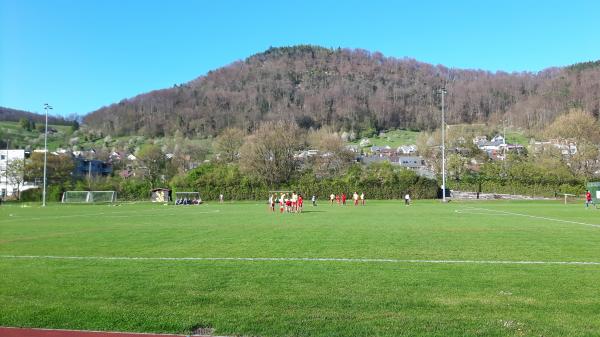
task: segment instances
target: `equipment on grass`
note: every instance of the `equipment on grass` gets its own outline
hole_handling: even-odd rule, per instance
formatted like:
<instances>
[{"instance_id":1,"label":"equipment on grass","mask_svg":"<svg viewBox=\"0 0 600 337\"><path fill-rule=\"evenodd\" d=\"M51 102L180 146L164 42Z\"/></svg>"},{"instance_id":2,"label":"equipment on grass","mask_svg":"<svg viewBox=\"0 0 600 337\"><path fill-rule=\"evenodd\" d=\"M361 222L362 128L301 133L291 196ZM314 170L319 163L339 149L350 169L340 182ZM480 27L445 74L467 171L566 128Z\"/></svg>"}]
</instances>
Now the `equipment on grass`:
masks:
<instances>
[{"instance_id":1,"label":"equipment on grass","mask_svg":"<svg viewBox=\"0 0 600 337\"><path fill-rule=\"evenodd\" d=\"M117 196L116 191L65 191L62 196L62 203L113 203L117 201Z\"/></svg>"},{"instance_id":2,"label":"equipment on grass","mask_svg":"<svg viewBox=\"0 0 600 337\"><path fill-rule=\"evenodd\" d=\"M175 195L175 204L178 205L187 205L198 204L202 203L199 192L176 192Z\"/></svg>"}]
</instances>

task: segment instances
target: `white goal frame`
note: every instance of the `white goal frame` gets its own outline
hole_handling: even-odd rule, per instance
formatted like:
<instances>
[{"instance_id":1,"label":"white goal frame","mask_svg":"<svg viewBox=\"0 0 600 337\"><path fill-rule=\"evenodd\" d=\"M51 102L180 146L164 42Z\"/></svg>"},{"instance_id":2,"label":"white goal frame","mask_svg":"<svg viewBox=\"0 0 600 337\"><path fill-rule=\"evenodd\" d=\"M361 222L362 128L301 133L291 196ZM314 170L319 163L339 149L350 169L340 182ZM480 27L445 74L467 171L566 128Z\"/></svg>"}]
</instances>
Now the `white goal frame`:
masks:
<instances>
[{"instance_id":1,"label":"white goal frame","mask_svg":"<svg viewBox=\"0 0 600 337\"><path fill-rule=\"evenodd\" d=\"M63 203L115 203L117 200L117 195L116 191L65 191L62 196L61 201ZM79 196L79 198L70 198L71 193ZM99 197L99 195L105 195L105 197Z\"/></svg>"}]
</instances>

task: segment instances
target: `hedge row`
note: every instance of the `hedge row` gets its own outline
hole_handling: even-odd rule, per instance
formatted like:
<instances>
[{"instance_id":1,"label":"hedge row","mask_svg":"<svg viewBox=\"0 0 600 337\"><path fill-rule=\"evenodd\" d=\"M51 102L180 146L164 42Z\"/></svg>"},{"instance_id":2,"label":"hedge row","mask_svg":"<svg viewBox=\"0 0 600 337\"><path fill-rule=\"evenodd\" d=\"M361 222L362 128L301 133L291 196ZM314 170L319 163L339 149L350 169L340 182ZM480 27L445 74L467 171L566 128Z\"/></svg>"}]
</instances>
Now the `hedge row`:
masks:
<instances>
[{"instance_id":1,"label":"hedge row","mask_svg":"<svg viewBox=\"0 0 600 337\"><path fill-rule=\"evenodd\" d=\"M204 199L217 199L221 193L229 200L267 200L270 191L279 190L297 191L308 197L314 195L321 199L326 199L331 194L350 194L354 192L363 193L370 199L401 199L405 193L410 193L413 198L436 198L438 190L438 185L434 180L423 178L410 171L386 165L376 165L366 168L359 165L353 166L345 175L335 178L319 179L310 171L303 172L294 180L288 183L277 186L268 186L261 180L257 178L252 178L242 174L236 165L223 165L209 164L200 167L192 171L186 178L173 181L173 190L189 190L198 191Z\"/></svg>"},{"instance_id":2,"label":"hedge row","mask_svg":"<svg viewBox=\"0 0 600 337\"><path fill-rule=\"evenodd\" d=\"M510 194L519 195L545 197L554 197L558 194L565 193L579 195L583 194L586 189L585 184L582 182L577 184L539 183L526 185L520 182L514 181L499 182L495 181L485 181L481 183L481 193L487 193ZM448 188L454 190L478 192L479 187L478 183L470 183L462 181L458 182L452 181L454 182L448 182Z\"/></svg>"},{"instance_id":3,"label":"hedge row","mask_svg":"<svg viewBox=\"0 0 600 337\"><path fill-rule=\"evenodd\" d=\"M380 164L364 167L358 164L350 168L346 174L335 178L319 179L310 171L301 172L293 181L277 186L269 186L261 179L243 174L235 164L207 164L193 170L187 174L173 178L170 183L164 185L175 191L198 191L204 200L217 200L220 194L224 195L227 200L267 200L270 191L279 190L297 191L308 197L314 195L321 200L327 199L330 194L352 194L353 192L364 193L368 199L401 199L405 193L410 193L413 198L426 199L436 198L438 191L438 186L436 181L418 176L414 172L385 164ZM113 190L117 192L118 200L126 201L143 200L149 200L151 185L147 182L136 178L123 179L119 177L109 177L95 180L91 183L83 181L52 183L48 186L48 201L60 201L63 192L70 190ZM39 189L22 192L22 201L41 201L41 193Z\"/></svg>"}]
</instances>

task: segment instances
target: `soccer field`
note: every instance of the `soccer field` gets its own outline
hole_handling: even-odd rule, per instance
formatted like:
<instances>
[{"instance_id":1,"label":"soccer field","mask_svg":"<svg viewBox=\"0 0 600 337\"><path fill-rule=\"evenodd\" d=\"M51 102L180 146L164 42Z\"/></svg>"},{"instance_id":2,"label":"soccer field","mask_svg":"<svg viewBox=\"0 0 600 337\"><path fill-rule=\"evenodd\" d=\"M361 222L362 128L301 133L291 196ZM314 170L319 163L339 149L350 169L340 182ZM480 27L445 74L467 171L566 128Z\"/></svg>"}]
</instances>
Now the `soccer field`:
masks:
<instances>
[{"instance_id":1,"label":"soccer field","mask_svg":"<svg viewBox=\"0 0 600 337\"><path fill-rule=\"evenodd\" d=\"M406 208L401 201L370 201L363 207L328 205L306 206L303 214L270 214L265 203L213 203L197 206L166 206L153 204L97 205L51 205L46 208L9 205L0 207L0 326L34 327L149 332L188 333L198 327L213 329L214 335L289 336L594 336L600 333L600 211L573 204L563 205L557 202L457 202L418 201Z\"/></svg>"}]
</instances>

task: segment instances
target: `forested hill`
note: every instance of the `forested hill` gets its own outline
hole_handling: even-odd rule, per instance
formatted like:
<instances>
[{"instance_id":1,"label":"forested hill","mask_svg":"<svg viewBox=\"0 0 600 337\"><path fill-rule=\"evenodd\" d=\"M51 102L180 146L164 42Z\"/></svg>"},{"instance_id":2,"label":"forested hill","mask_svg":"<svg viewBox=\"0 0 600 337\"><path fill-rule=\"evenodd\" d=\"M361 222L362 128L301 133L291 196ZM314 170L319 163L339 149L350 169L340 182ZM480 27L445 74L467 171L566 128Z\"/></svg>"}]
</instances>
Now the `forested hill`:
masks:
<instances>
[{"instance_id":1,"label":"forested hill","mask_svg":"<svg viewBox=\"0 0 600 337\"><path fill-rule=\"evenodd\" d=\"M440 113L439 97L433 90L445 86L448 91L446 98L448 123L496 122L507 118L511 124L531 129L543 127L571 108L580 108L598 117L600 106L600 62L587 62L563 68L552 68L536 73L511 73L474 70L450 69L440 65L435 66L410 59L398 59L384 56L380 53L362 50L330 49L312 46L297 46L271 49L213 71L185 84L140 95L100 109L89 114L84 121L91 127L113 135L139 134L154 136L174 133L177 129L189 136L215 135L228 125L251 129L261 121L278 119L295 120L303 127L330 125L337 129L356 130L397 128L433 129L439 125Z\"/></svg>"},{"instance_id":2,"label":"forested hill","mask_svg":"<svg viewBox=\"0 0 600 337\"><path fill-rule=\"evenodd\" d=\"M43 123L45 120L45 115L26 111L8 108L0 106L0 121L11 121L16 122L23 118L31 120L37 123ZM72 121L75 117L68 119L68 118L49 116L48 120L50 124L67 125L72 123Z\"/></svg>"}]
</instances>

